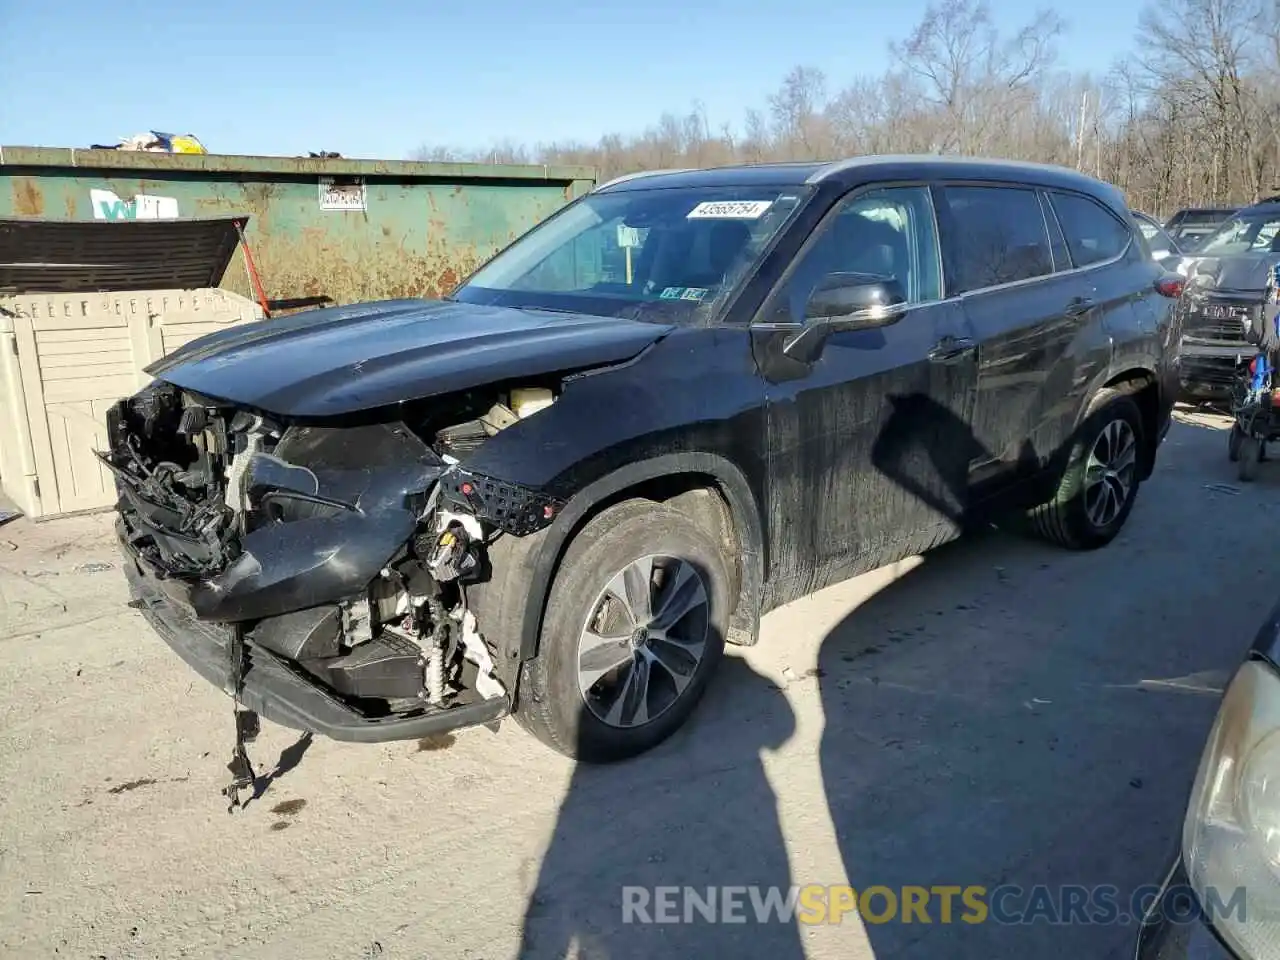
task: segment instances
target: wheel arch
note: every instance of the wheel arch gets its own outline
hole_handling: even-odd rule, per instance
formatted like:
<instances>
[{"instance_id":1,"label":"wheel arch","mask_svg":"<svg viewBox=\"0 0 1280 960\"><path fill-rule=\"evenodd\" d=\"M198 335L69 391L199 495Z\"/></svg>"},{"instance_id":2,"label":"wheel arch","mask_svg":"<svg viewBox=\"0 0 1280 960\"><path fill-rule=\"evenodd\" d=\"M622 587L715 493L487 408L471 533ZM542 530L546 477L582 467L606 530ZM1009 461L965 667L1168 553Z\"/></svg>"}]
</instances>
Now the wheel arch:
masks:
<instances>
[{"instance_id":1,"label":"wheel arch","mask_svg":"<svg viewBox=\"0 0 1280 960\"><path fill-rule=\"evenodd\" d=\"M489 550L493 579L468 589L468 601L475 610L481 631L498 642L502 672L515 684L520 665L536 655L550 589L571 542L585 525L607 508L631 498L648 499L674 506L705 525L723 517L722 536L731 536L733 553L725 553L736 579L736 602L730 618L729 643L753 645L758 637L759 606L765 559L764 538L759 504L743 471L725 457L712 453L684 452L665 454L623 466L595 480L572 496L551 526L526 538L502 537Z\"/></svg>"},{"instance_id":2,"label":"wheel arch","mask_svg":"<svg viewBox=\"0 0 1280 960\"><path fill-rule=\"evenodd\" d=\"M1139 479L1147 479L1153 471L1159 438L1161 401L1159 379L1155 370L1146 366L1134 364L1117 369L1107 370L1098 377L1085 396L1085 400L1077 414L1075 426L1079 426L1092 411L1100 394L1107 389L1131 397L1137 405L1142 416L1143 434Z\"/></svg>"}]
</instances>

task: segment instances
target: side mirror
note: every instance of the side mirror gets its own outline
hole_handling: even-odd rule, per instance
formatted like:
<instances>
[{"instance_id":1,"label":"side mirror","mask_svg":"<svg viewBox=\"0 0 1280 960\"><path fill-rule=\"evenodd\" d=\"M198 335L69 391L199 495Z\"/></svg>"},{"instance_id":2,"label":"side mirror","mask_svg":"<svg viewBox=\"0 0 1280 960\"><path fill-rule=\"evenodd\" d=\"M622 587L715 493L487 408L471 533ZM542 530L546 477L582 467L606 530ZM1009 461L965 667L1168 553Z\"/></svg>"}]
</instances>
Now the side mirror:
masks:
<instances>
[{"instance_id":1,"label":"side mirror","mask_svg":"<svg viewBox=\"0 0 1280 960\"><path fill-rule=\"evenodd\" d=\"M783 354L806 364L816 359L827 338L835 332L880 328L898 322L908 311L909 307L902 286L895 278L870 273L829 273L816 286L805 305L805 327L783 345Z\"/></svg>"},{"instance_id":2,"label":"side mirror","mask_svg":"<svg viewBox=\"0 0 1280 960\"><path fill-rule=\"evenodd\" d=\"M832 273L824 277L811 294L805 308L805 321L810 322L825 322L838 325L839 330L847 330L880 327L897 321L906 313L906 295L895 278L863 273Z\"/></svg>"}]
</instances>

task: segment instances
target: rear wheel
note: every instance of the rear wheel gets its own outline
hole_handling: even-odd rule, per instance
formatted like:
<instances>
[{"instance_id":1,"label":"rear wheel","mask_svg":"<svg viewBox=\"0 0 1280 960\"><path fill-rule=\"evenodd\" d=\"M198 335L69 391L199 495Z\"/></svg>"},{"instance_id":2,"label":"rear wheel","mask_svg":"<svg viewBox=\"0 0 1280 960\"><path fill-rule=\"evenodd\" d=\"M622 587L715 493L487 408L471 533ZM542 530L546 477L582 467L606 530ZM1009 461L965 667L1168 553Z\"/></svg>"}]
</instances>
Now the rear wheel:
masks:
<instances>
[{"instance_id":1,"label":"rear wheel","mask_svg":"<svg viewBox=\"0 0 1280 960\"><path fill-rule=\"evenodd\" d=\"M1095 399L1091 410L1079 427L1054 497L1029 511L1029 520L1041 536L1071 549L1091 549L1107 545L1121 530L1133 506L1139 485L1138 477L1144 434L1141 412L1131 397L1112 389L1104 389Z\"/></svg>"},{"instance_id":2,"label":"rear wheel","mask_svg":"<svg viewBox=\"0 0 1280 960\"><path fill-rule=\"evenodd\" d=\"M636 500L610 508L592 520L575 538L565 556L549 597L538 654L524 665L516 720L556 751L591 763L627 759L658 745L683 724L700 699L722 653L728 621L730 595L728 566L713 537L685 514L653 502Z\"/></svg>"}]
</instances>

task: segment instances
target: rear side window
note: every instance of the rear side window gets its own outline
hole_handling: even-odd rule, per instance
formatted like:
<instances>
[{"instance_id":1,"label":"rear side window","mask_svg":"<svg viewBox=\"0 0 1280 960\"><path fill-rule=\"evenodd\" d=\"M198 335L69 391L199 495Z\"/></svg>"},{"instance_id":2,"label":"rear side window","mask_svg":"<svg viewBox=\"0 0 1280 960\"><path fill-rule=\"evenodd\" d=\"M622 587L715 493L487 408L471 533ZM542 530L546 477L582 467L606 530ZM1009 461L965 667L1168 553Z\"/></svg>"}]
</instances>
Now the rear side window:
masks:
<instances>
[{"instance_id":1,"label":"rear side window","mask_svg":"<svg viewBox=\"0 0 1280 960\"><path fill-rule=\"evenodd\" d=\"M1113 259L1123 254L1131 239L1131 232L1118 218L1096 201L1080 195L1052 191L1049 195L1066 240L1074 267L1082 267Z\"/></svg>"},{"instance_id":2,"label":"rear side window","mask_svg":"<svg viewBox=\"0 0 1280 960\"><path fill-rule=\"evenodd\" d=\"M943 238L947 264L949 296L1051 274L1054 268L1049 236L1036 190L1027 188L974 186L947 186L940 190L949 216Z\"/></svg>"}]
</instances>

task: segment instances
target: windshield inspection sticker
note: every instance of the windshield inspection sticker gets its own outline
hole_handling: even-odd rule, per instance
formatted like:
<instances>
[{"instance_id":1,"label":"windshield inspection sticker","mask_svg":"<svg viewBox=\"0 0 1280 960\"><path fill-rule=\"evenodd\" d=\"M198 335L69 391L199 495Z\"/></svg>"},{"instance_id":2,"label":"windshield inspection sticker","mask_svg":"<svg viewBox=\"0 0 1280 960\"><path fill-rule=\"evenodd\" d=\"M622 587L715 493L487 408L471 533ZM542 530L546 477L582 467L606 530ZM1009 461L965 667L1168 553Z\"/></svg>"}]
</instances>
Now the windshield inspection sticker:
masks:
<instances>
[{"instance_id":1,"label":"windshield inspection sticker","mask_svg":"<svg viewBox=\"0 0 1280 960\"><path fill-rule=\"evenodd\" d=\"M660 294L660 299L669 300L677 299L681 300L700 301L704 299L709 290L708 288L682 287L666 287Z\"/></svg>"},{"instance_id":2,"label":"windshield inspection sticker","mask_svg":"<svg viewBox=\"0 0 1280 960\"><path fill-rule=\"evenodd\" d=\"M687 214L687 219L759 219L772 205L773 201L710 201L700 203Z\"/></svg>"}]
</instances>

